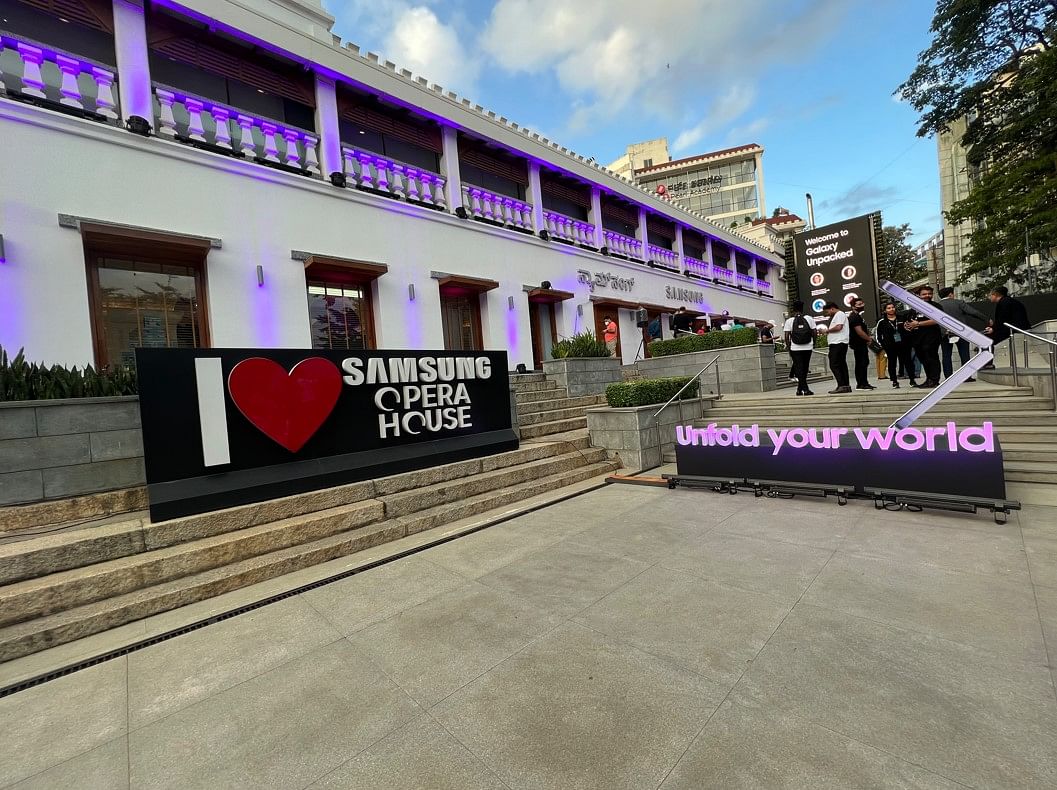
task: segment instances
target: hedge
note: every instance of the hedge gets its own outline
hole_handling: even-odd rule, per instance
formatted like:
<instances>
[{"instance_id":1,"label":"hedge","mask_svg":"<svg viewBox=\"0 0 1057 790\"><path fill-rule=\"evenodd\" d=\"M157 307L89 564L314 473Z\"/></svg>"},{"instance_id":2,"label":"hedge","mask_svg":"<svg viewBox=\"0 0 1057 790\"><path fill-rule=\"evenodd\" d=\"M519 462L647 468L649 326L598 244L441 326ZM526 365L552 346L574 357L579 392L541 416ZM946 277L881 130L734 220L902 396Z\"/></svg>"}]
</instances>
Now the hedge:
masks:
<instances>
[{"instance_id":1,"label":"hedge","mask_svg":"<svg viewBox=\"0 0 1057 790\"><path fill-rule=\"evenodd\" d=\"M630 407L664 403L674 396L693 377L672 377L668 378L642 379L628 382L611 384L607 388L605 394L609 407ZM679 400L697 397L699 386L699 380L695 379L679 396Z\"/></svg>"},{"instance_id":2,"label":"hedge","mask_svg":"<svg viewBox=\"0 0 1057 790\"><path fill-rule=\"evenodd\" d=\"M589 358L610 357L611 353L607 348L605 343L597 339L593 333L585 332L560 340L552 346L552 355L553 359L577 358Z\"/></svg>"},{"instance_id":3,"label":"hedge","mask_svg":"<svg viewBox=\"0 0 1057 790\"><path fill-rule=\"evenodd\" d=\"M665 356L756 344L759 342L756 328L743 328L732 330L714 330L701 335L684 335L668 340L657 340L649 343L649 352L651 357Z\"/></svg>"},{"instance_id":4,"label":"hedge","mask_svg":"<svg viewBox=\"0 0 1057 790\"><path fill-rule=\"evenodd\" d=\"M89 364L82 370L76 367L69 369L56 365L50 367L35 363L27 363L22 348L14 358L9 360L7 352L0 348L0 401L14 401L133 395L137 394L137 374L128 368L118 367L112 370L98 371Z\"/></svg>"}]
</instances>

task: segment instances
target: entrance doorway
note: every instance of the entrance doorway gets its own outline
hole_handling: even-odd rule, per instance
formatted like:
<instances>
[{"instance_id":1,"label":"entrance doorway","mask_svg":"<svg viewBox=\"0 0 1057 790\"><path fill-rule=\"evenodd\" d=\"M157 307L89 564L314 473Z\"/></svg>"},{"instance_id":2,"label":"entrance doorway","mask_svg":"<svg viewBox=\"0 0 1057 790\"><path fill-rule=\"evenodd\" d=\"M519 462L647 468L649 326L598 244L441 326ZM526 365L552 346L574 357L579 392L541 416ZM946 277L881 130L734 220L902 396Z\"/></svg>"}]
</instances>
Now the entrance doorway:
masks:
<instances>
[{"instance_id":1,"label":"entrance doorway","mask_svg":"<svg viewBox=\"0 0 1057 790\"><path fill-rule=\"evenodd\" d=\"M480 304L479 293L452 289L441 289L440 298L445 350L465 351L483 349Z\"/></svg>"},{"instance_id":2,"label":"entrance doorway","mask_svg":"<svg viewBox=\"0 0 1057 790\"><path fill-rule=\"evenodd\" d=\"M604 320L606 316L610 317L617 325L618 331L616 349L616 359L622 360L622 342L624 338L619 330L620 326L618 305L606 303L595 303L594 310L595 336L600 342L604 342L604 331L605 329Z\"/></svg>"},{"instance_id":3,"label":"entrance doorway","mask_svg":"<svg viewBox=\"0 0 1057 790\"><path fill-rule=\"evenodd\" d=\"M529 312L534 369L542 369L542 363L552 358L551 351L557 338L557 331L554 304L550 303L529 301Z\"/></svg>"}]
</instances>

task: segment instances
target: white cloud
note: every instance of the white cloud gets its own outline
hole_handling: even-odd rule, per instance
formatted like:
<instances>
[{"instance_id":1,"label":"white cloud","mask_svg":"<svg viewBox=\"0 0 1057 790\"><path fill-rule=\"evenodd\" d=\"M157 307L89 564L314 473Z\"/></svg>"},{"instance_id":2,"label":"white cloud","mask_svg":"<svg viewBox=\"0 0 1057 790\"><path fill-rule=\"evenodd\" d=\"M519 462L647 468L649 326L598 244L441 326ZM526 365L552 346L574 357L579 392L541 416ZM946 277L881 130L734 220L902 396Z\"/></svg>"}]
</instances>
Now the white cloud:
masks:
<instances>
[{"instance_id":1,"label":"white cloud","mask_svg":"<svg viewBox=\"0 0 1057 790\"><path fill-rule=\"evenodd\" d=\"M345 0L327 4L336 17L335 32L347 39L369 49L376 47L381 50L380 54L397 65L444 87L465 94L474 92L481 65L480 58L465 47L455 26L442 21L428 4L398 1L380 3L375 0Z\"/></svg>"},{"instance_id":2,"label":"white cloud","mask_svg":"<svg viewBox=\"0 0 1057 790\"><path fill-rule=\"evenodd\" d=\"M694 125L680 132L672 144L673 153L683 152L696 146L703 140L729 125L749 109L756 96L755 87L748 85L733 85L727 92L716 99L710 107L704 118Z\"/></svg>"},{"instance_id":3,"label":"white cloud","mask_svg":"<svg viewBox=\"0 0 1057 790\"><path fill-rule=\"evenodd\" d=\"M394 62L445 87L467 91L473 88L479 69L478 61L468 55L462 45L454 28L440 22L432 10L419 6L407 8L398 15L386 40L386 54Z\"/></svg>"},{"instance_id":4,"label":"white cloud","mask_svg":"<svg viewBox=\"0 0 1057 790\"><path fill-rule=\"evenodd\" d=\"M776 62L809 53L832 28L849 5L843 0L809 0L783 5L782 13L775 13L772 0L650 0L497 0L480 39L480 47L505 70L533 74L553 73L563 92L574 101L573 125L583 125L613 117L629 108L674 117L667 123L695 122L684 133L683 141L714 133L713 109L698 123L686 97L707 95L712 85L750 84Z\"/></svg>"}]
</instances>

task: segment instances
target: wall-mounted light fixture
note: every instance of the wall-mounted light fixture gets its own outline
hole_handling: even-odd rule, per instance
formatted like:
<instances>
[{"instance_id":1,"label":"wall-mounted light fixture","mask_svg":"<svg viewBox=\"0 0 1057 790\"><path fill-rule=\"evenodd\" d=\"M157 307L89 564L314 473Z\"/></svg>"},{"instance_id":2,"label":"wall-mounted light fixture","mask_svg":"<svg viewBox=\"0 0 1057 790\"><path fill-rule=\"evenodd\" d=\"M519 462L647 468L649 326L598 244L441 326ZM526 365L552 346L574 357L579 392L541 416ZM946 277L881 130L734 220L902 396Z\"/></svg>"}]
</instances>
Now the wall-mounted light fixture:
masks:
<instances>
[{"instance_id":1,"label":"wall-mounted light fixture","mask_svg":"<svg viewBox=\"0 0 1057 790\"><path fill-rule=\"evenodd\" d=\"M513 310L515 305L514 301L514 297L511 295L512 296L508 296L508 308L509 310Z\"/></svg>"},{"instance_id":2,"label":"wall-mounted light fixture","mask_svg":"<svg viewBox=\"0 0 1057 790\"><path fill-rule=\"evenodd\" d=\"M6 257L5 253L3 236L0 234L0 263L6 263Z\"/></svg>"},{"instance_id":3,"label":"wall-mounted light fixture","mask_svg":"<svg viewBox=\"0 0 1057 790\"><path fill-rule=\"evenodd\" d=\"M577 313L578 317L583 315L583 305L578 303L577 308Z\"/></svg>"},{"instance_id":4,"label":"wall-mounted light fixture","mask_svg":"<svg viewBox=\"0 0 1057 790\"><path fill-rule=\"evenodd\" d=\"M415 300L415 287L413 283L408 285L408 294L410 302Z\"/></svg>"},{"instance_id":5,"label":"wall-mounted light fixture","mask_svg":"<svg viewBox=\"0 0 1057 790\"><path fill-rule=\"evenodd\" d=\"M263 286L264 282L264 271L262 265L258 264L256 267L257 281L259 287Z\"/></svg>"}]
</instances>

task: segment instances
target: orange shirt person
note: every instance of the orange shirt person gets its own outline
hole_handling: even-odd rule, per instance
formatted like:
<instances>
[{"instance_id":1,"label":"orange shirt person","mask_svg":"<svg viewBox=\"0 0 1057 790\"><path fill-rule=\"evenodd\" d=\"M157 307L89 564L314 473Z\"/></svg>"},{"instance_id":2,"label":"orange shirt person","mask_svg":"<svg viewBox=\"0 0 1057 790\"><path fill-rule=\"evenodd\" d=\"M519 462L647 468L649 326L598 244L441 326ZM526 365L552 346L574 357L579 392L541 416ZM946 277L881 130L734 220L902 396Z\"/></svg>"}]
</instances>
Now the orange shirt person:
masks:
<instances>
[{"instance_id":1,"label":"orange shirt person","mask_svg":"<svg viewBox=\"0 0 1057 790\"><path fill-rule=\"evenodd\" d=\"M603 338L611 357L617 358L617 346L618 330L616 322L608 315L603 318L604 327L603 334Z\"/></svg>"}]
</instances>

